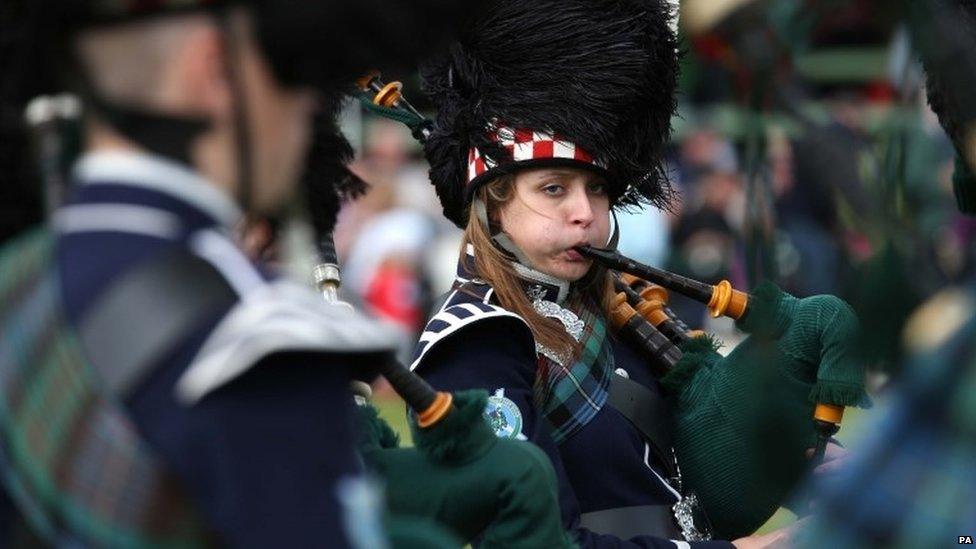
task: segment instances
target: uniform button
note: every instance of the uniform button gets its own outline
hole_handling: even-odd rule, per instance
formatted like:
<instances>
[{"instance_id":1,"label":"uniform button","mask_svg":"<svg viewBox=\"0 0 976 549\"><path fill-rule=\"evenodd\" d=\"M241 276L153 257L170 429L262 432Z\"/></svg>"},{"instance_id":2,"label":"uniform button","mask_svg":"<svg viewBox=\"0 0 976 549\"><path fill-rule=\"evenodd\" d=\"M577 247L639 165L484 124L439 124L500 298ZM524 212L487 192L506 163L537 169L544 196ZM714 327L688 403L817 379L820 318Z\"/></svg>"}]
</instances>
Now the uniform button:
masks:
<instances>
[{"instance_id":1,"label":"uniform button","mask_svg":"<svg viewBox=\"0 0 976 549\"><path fill-rule=\"evenodd\" d=\"M617 368L615 371L616 374L629 379L629 375L625 369L621 368Z\"/></svg>"}]
</instances>

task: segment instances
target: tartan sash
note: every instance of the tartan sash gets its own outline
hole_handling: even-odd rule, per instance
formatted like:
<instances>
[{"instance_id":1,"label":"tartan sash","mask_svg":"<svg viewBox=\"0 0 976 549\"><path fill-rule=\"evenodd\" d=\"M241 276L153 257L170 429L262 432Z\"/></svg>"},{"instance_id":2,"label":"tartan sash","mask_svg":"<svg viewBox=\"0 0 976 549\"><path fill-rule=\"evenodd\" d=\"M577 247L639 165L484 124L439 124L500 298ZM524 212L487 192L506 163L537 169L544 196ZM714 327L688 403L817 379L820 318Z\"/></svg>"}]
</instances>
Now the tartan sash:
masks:
<instances>
[{"instance_id":1,"label":"tartan sash","mask_svg":"<svg viewBox=\"0 0 976 549\"><path fill-rule=\"evenodd\" d=\"M577 315L584 324L579 355L564 365L542 354L539 355L534 395L535 404L552 426L553 438L558 445L577 432L591 420L607 402L611 377L614 370L614 360L607 332L606 320L600 308L590 299L577 295L571 295L565 307Z\"/></svg>"},{"instance_id":2,"label":"tartan sash","mask_svg":"<svg viewBox=\"0 0 976 549\"><path fill-rule=\"evenodd\" d=\"M53 236L43 228L25 235L0 250L0 436L0 467L3 484L31 529L51 546L70 541L91 547L193 547L206 544L205 529L178 483L138 433L121 404L106 391L63 315L57 273L53 267Z\"/></svg>"}]
</instances>

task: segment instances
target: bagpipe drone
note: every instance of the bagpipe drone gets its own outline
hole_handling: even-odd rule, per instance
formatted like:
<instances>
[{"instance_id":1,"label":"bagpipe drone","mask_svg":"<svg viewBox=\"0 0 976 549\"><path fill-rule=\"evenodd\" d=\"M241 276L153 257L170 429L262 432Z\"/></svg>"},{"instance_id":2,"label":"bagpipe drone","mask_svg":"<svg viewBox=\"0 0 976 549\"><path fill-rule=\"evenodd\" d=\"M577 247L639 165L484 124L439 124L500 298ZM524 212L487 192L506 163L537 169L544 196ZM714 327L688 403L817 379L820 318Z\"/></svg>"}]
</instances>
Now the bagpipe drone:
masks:
<instances>
[{"instance_id":1,"label":"bagpipe drone","mask_svg":"<svg viewBox=\"0 0 976 549\"><path fill-rule=\"evenodd\" d=\"M730 537L752 533L776 511L810 467L822 461L830 437L838 432L846 406L866 406L870 403L864 391L864 369L854 352L858 323L852 309L839 298L825 295L796 299L770 283L762 283L750 294L733 289L727 280L713 286L636 262L614 251L586 247L578 250L599 264L630 276L630 284L618 278L618 292L609 316L624 338L642 351L672 399L675 447L686 483L695 490L718 533ZM724 357L718 354L714 342L706 336L689 337L667 308L667 289L705 303L713 317L728 316L736 320L737 326L751 335ZM803 455L809 447L815 448L810 462Z\"/></svg>"}]
</instances>

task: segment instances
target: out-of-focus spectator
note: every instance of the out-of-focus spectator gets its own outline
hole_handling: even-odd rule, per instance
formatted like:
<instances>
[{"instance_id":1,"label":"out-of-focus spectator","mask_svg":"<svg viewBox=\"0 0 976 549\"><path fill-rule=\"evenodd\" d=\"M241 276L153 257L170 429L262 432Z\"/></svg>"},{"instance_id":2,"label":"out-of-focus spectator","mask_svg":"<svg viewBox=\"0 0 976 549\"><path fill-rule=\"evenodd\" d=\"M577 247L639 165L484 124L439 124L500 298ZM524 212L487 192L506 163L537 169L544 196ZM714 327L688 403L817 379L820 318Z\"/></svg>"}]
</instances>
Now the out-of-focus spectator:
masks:
<instances>
[{"instance_id":1,"label":"out-of-focus spectator","mask_svg":"<svg viewBox=\"0 0 976 549\"><path fill-rule=\"evenodd\" d=\"M677 165L678 183L682 191L692 184L698 173L703 170L715 170L727 172L735 172L738 168L738 161L735 149L729 141L721 136L712 128L704 127L689 134L680 144L680 159Z\"/></svg>"},{"instance_id":2,"label":"out-of-focus spectator","mask_svg":"<svg viewBox=\"0 0 976 549\"><path fill-rule=\"evenodd\" d=\"M733 277L739 263L737 244L742 226L744 207L744 190L735 149L729 141L710 128L704 128L689 134L681 144L676 170L680 179L681 199L671 226L667 269L711 284ZM692 328L702 328L706 311L702 304L672 293L670 297L672 309Z\"/></svg>"},{"instance_id":3,"label":"out-of-focus spectator","mask_svg":"<svg viewBox=\"0 0 976 549\"><path fill-rule=\"evenodd\" d=\"M343 208L335 232L336 245L343 267L345 297L378 318L395 326L401 335L401 359L411 352L430 305L431 293L427 272L428 266L426 258L430 245L444 228L435 218L436 197L426 178L426 165L411 156L412 146L410 135L403 127L390 121L373 119L368 126L363 153L351 169L372 186L367 194Z\"/></svg>"},{"instance_id":4,"label":"out-of-focus spectator","mask_svg":"<svg viewBox=\"0 0 976 549\"><path fill-rule=\"evenodd\" d=\"M800 295L836 292L842 254L846 250L850 256L863 260L872 252L864 237L844 222L843 213L870 218L875 202L867 197L866 182L877 177L877 161L869 137L864 133L862 119L865 105L847 94L841 94L830 103L832 122L822 127L808 127L801 137L789 145L794 166L792 177L780 181L776 188L775 206L778 226L788 238L788 242L798 254L799 266L786 282L787 289Z\"/></svg>"},{"instance_id":5,"label":"out-of-focus spectator","mask_svg":"<svg viewBox=\"0 0 976 549\"><path fill-rule=\"evenodd\" d=\"M412 210L398 208L383 212L370 219L358 235L348 252L345 264L345 288L366 306L369 312L398 326L405 335L407 341L414 336L425 319L421 258L425 247L434 235L432 225L424 215Z\"/></svg>"},{"instance_id":6,"label":"out-of-focus spectator","mask_svg":"<svg viewBox=\"0 0 976 549\"><path fill-rule=\"evenodd\" d=\"M673 271L707 283L715 284L724 279L733 279L734 266L737 261L737 228L730 219L729 213L741 207L742 186L740 176L733 172L711 170L701 172L693 187L693 193L688 193L685 206L672 229L671 240L671 251L668 268ZM701 327L704 319L704 305L676 295L671 295L672 308L692 327Z\"/></svg>"}]
</instances>

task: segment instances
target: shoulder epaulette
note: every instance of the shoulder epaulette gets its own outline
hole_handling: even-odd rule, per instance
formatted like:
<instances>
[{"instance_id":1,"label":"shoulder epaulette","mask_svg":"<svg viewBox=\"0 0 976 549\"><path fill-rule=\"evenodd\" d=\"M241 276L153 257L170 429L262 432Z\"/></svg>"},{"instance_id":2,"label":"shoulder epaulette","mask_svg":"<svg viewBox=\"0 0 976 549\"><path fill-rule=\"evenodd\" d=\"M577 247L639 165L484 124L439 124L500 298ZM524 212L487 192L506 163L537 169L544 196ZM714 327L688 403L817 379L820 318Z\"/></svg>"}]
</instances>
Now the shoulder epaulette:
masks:
<instances>
[{"instance_id":1,"label":"shoulder epaulette","mask_svg":"<svg viewBox=\"0 0 976 549\"><path fill-rule=\"evenodd\" d=\"M467 282L450 294L442 307L428 322L414 350L414 358L410 366L411 371L417 369L426 355L435 345L461 330L476 323L490 319L507 318L516 320L528 329L527 325L522 317L490 302L494 290L485 283Z\"/></svg>"},{"instance_id":2,"label":"shoulder epaulette","mask_svg":"<svg viewBox=\"0 0 976 549\"><path fill-rule=\"evenodd\" d=\"M279 280L268 284L239 301L220 322L211 334L177 384L177 394L184 403L192 404L207 394L235 379L266 357L276 353L290 351L332 353L357 353L390 352L395 351L397 338L395 332L389 327L366 317L344 304L327 304L310 289L291 281Z\"/></svg>"}]
</instances>

